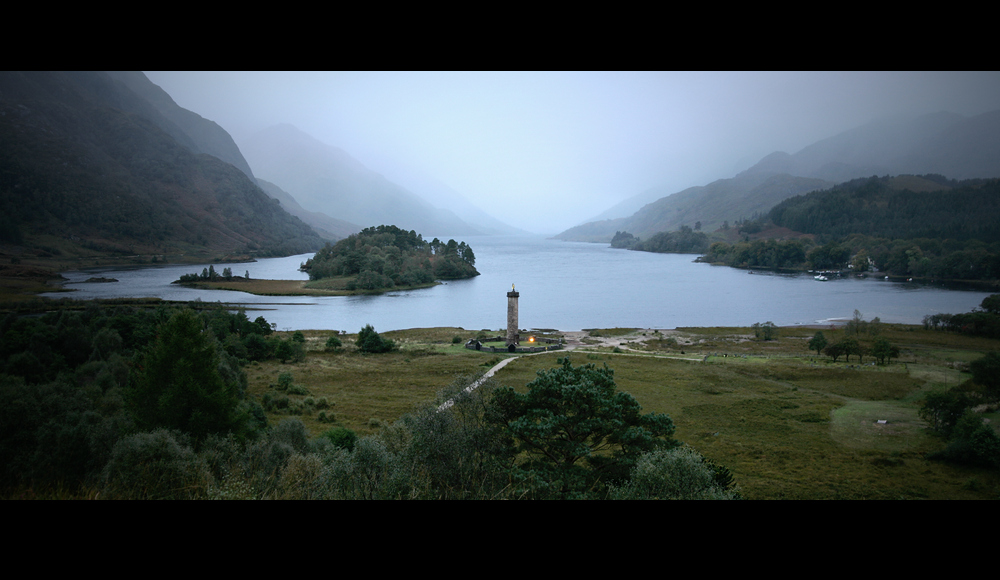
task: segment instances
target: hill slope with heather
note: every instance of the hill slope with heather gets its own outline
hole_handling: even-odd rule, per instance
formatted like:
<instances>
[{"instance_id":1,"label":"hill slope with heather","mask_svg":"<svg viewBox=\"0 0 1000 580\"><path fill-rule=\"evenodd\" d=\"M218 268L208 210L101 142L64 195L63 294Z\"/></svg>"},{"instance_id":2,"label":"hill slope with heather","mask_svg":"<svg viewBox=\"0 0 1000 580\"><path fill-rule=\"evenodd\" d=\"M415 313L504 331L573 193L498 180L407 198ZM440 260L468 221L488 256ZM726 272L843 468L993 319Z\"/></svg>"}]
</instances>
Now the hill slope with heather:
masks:
<instances>
[{"instance_id":1,"label":"hill slope with heather","mask_svg":"<svg viewBox=\"0 0 1000 580\"><path fill-rule=\"evenodd\" d=\"M164 116L159 109L112 74L98 72L4 72L0 74L0 240L4 253L15 257L56 256L65 259L92 257L179 256L209 258L225 255L285 255L318 249L324 242L309 226L286 212L254 183L244 170L202 150L210 147L199 144L197 119L188 115L186 129ZM208 128L208 133L225 142L218 132Z\"/></svg>"}]
</instances>

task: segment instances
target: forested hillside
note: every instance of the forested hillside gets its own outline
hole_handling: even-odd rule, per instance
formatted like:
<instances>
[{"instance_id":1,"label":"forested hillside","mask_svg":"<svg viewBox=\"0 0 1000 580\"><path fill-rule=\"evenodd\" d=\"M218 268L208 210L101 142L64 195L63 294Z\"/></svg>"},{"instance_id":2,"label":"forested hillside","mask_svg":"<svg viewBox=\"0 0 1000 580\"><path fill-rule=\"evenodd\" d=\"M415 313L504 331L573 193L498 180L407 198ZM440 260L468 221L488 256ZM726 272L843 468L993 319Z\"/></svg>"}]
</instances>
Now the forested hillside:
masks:
<instances>
[{"instance_id":1,"label":"forested hillside","mask_svg":"<svg viewBox=\"0 0 1000 580\"><path fill-rule=\"evenodd\" d=\"M55 255L68 258L82 256L154 256L172 254L215 256L224 254L285 255L315 250L324 243L306 224L285 212L238 168L211 155L194 152L158 126L151 117L159 115L151 105L141 106L142 98L104 72L4 72L0 74L0 242L11 245L4 251L16 256Z\"/></svg>"},{"instance_id":2,"label":"forested hillside","mask_svg":"<svg viewBox=\"0 0 1000 580\"><path fill-rule=\"evenodd\" d=\"M768 215L739 227L745 240L732 244L721 242L713 243L702 260L740 267L755 268L850 269L859 273L875 270L897 276L958 280L994 281L1000 278L1000 231L995 227L1000 221L1000 179L953 181L937 175L921 176L874 177L854 180L831 189L792 198L775 206ZM774 239L773 232L780 232L785 239Z\"/></svg>"},{"instance_id":3,"label":"forested hillside","mask_svg":"<svg viewBox=\"0 0 1000 580\"><path fill-rule=\"evenodd\" d=\"M920 177L908 176L856 179L830 190L793 197L778 204L769 212L769 218L777 225L801 232L823 236L841 237L853 234L890 238L937 238L961 241L976 240L989 243L1000 241L1000 230L997 226L1000 215L1000 179L955 181L936 174Z\"/></svg>"}]
</instances>

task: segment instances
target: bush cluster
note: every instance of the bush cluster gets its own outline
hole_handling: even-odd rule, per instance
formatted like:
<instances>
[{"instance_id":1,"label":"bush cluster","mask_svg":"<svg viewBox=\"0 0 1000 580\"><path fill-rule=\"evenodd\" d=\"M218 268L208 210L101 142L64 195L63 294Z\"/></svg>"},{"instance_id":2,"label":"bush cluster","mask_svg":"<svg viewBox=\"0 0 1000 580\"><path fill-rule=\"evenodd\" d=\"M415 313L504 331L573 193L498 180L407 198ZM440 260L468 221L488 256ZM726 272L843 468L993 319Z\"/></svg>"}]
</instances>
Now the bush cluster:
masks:
<instances>
[{"instance_id":1,"label":"bush cluster","mask_svg":"<svg viewBox=\"0 0 1000 580\"><path fill-rule=\"evenodd\" d=\"M360 330L356 340L356 344L359 351L365 353L383 353L390 352L397 349L394 341L381 337L369 323L364 328Z\"/></svg>"},{"instance_id":2,"label":"bush cluster","mask_svg":"<svg viewBox=\"0 0 1000 580\"><path fill-rule=\"evenodd\" d=\"M196 448L212 436L230 434L240 440L252 438L267 425L263 407L246 397L247 380L241 366L241 339L272 331L263 317L252 323L244 314L212 309L199 311L163 305L149 307L89 305L81 310L63 309L36 317L10 314L0 319L0 473L0 487L37 486L99 486L109 461L140 449L159 449L168 455L180 447ZM125 489L119 481L110 483L116 489Z\"/></svg>"}]
</instances>

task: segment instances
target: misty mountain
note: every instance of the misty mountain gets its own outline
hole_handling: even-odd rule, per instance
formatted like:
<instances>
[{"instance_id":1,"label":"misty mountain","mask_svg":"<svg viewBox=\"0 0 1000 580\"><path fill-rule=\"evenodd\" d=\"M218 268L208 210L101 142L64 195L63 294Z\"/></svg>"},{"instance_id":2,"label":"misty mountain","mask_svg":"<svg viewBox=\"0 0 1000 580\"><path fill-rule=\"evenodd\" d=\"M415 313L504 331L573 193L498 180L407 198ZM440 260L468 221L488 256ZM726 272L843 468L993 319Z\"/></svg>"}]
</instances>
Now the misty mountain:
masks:
<instances>
[{"instance_id":1,"label":"misty mountain","mask_svg":"<svg viewBox=\"0 0 1000 580\"><path fill-rule=\"evenodd\" d=\"M395 160L380 156L366 158L366 162L375 170L391 181L398 184L421 197L425 201L436 207L445 207L455 213L459 218L486 234L494 235L529 234L526 230L514 227L494 217L472 203L461 194L446 184L420 171L399 163Z\"/></svg>"},{"instance_id":2,"label":"misty mountain","mask_svg":"<svg viewBox=\"0 0 1000 580\"><path fill-rule=\"evenodd\" d=\"M261 179L255 180L263 191L273 198L279 201L283 209L292 215L300 219L315 230L320 236L331 241L337 241L362 230L360 226L331 217L321 212L311 212L301 207L293 197L276 185Z\"/></svg>"},{"instance_id":3,"label":"misty mountain","mask_svg":"<svg viewBox=\"0 0 1000 580\"><path fill-rule=\"evenodd\" d=\"M944 112L912 118L898 118L878 120L817 142L792 155L782 152L771 153L752 167L732 178L666 196L665 187L653 188L622 202L600 215L592 222L575 227L556 236L560 239L580 241L610 241L616 231L627 231L641 237L701 221L704 230L715 230L725 219L731 222L764 212L783 199L857 178L875 175L940 174L953 179L1000 177L1000 110L969 118ZM628 218L622 214L641 203L645 204Z\"/></svg>"},{"instance_id":4,"label":"misty mountain","mask_svg":"<svg viewBox=\"0 0 1000 580\"><path fill-rule=\"evenodd\" d=\"M257 176L275 184L295 198L306 210L320 212L344 221L365 226L394 225L406 230L415 230L426 236L478 235L483 232L465 222L449 210L436 208L416 195L366 167L342 149L325 144L289 124L281 124L258 132L240 147Z\"/></svg>"},{"instance_id":5,"label":"misty mountain","mask_svg":"<svg viewBox=\"0 0 1000 580\"><path fill-rule=\"evenodd\" d=\"M137 103L137 110L127 109L123 110L140 114L151 120L180 143L197 153L207 153L235 166L252 180L255 178L247 162L229 133L213 121L208 120L193 112L178 106L168 94L150 81L141 71L107 71L108 76L122 84L143 99ZM147 109L150 104L159 115L154 114Z\"/></svg>"},{"instance_id":6,"label":"misty mountain","mask_svg":"<svg viewBox=\"0 0 1000 580\"><path fill-rule=\"evenodd\" d=\"M819 179L798 177L785 174L770 175L761 173L751 174L746 173L731 179L720 179L706 186L697 186L659 199L644 206L630 217L592 222L571 228L560 234L555 238L572 241L610 242L616 231L626 231L640 238L648 238L657 232L677 230L683 224L693 228L700 221L703 231L713 231L727 221L731 223L741 218L750 218L756 213L763 214L775 204L790 197L818 189L829 187L834 184Z\"/></svg>"},{"instance_id":7,"label":"misty mountain","mask_svg":"<svg viewBox=\"0 0 1000 580\"><path fill-rule=\"evenodd\" d=\"M746 173L783 173L823 179L839 183L853 179L875 175L938 174L954 179L1000 177L1000 110L968 118L956 114L943 112L912 118L899 118L879 120L812 144L793 155L777 152L765 157Z\"/></svg>"},{"instance_id":8,"label":"misty mountain","mask_svg":"<svg viewBox=\"0 0 1000 580\"><path fill-rule=\"evenodd\" d=\"M213 256L223 254L285 255L318 249L324 243L309 226L286 212L237 167L203 151L208 141L225 142L209 121L171 110L165 94L149 86L140 89L162 101L157 106L129 87L144 85L137 76L90 72L7 72L0 75L0 241L66 257L117 254L176 254ZM179 120L173 122L161 109Z\"/></svg>"},{"instance_id":9,"label":"misty mountain","mask_svg":"<svg viewBox=\"0 0 1000 580\"><path fill-rule=\"evenodd\" d=\"M676 193L671 186L661 185L650 188L639 194L635 195L620 202L589 220L587 223L597 223L609 220L622 219L633 214L638 211L643 207L660 199Z\"/></svg>"}]
</instances>

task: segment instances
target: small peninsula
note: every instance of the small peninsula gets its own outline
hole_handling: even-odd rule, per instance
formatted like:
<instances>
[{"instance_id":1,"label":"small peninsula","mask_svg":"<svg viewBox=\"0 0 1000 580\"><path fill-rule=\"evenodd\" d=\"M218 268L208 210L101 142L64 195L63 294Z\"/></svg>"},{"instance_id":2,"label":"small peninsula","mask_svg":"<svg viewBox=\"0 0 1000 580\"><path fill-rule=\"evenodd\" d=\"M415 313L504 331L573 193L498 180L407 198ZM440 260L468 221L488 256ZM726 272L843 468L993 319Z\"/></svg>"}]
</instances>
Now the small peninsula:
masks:
<instances>
[{"instance_id":1,"label":"small peninsula","mask_svg":"<svg viewBox=\"0 0 1000 580\"><path fill-rule=\"evenodd\" d=\"M474 267L475 257L472 248L464 242L432 240L428 242L413 230L407 232L393 225L367 228L332 245L328 244L300 268L309 274L310 280L258 280L236 276L226 269L218 275L211 266L201 273L182 276L177 283L200 288L234 290L260 295L333 295L372 294L395 290L409 290L429 287L438 284L438 280L452 280L470 278L480 274Z\"/></svg>"},{"instance_id":2,"label":"small peninsula","mask_svg":"<svg viewBox=\"0 0 1000 580\"><path fill-rule=\"evenodd\" d=\"M369 227L333 245L327 245L301 267L308 273L311 281L342 277L355 277L344 285L347 290L377 291L395 289L399 287L419 287L432 284L439 279L451 280L470 278L480 274L474 267L475 256L470 245L450 239L446 244L435 238L429 242L414 231L406 231L394 226Z\"/></svg>"}]
</instances>

